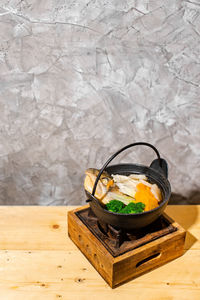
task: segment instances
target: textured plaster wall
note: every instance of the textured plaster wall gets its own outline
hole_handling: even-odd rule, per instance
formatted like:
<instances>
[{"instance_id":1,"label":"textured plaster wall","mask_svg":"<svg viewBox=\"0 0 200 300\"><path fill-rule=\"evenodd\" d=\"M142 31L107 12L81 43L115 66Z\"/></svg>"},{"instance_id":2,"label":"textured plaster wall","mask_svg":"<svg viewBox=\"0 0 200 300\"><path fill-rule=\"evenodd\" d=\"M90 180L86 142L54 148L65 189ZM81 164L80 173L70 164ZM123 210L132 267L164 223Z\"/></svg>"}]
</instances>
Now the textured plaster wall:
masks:
<instances>
[{"instance_id":1,"label":"textured plaster wall","mask_svg":"<svg viewBox=\"0 0 200 300\"><path fill-rule=\"evenodd\" d=\"M187 1L167 0L124 1L118 0L80 1L62 0L0 0L0 188L0 204L24 204L57 205L84 203L85 199L82 186L85 169L89 167L100 167L111 154L128 143L136 141L147 141L155 144L169 164L169 177L178 203L199 203L200 179L200 16L200 2L196 0ZM151 149L143 147L128 151L120 156L115 162L135 162L148 164L156 157Z\"/></svg>"}]
</instances>

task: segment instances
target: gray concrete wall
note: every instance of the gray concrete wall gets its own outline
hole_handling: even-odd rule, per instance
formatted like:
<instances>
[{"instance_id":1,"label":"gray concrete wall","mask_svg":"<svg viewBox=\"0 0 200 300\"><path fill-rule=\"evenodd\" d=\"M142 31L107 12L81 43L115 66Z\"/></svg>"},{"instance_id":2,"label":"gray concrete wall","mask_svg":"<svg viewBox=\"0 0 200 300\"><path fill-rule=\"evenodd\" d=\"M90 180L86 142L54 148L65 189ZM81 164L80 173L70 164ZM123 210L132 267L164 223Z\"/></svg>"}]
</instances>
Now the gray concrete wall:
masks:
<instances>
[{"instance_id":1,"label":"gray concrete wall","mask_svg":"<svg viewBox=\"0 0 200 300\"><path fill-rule=\"evenodd\" d=\"M184 203L199 203L200 177L200 99L200 5L198 1L157 0L135 1L102 0L97 1L43 0L1 0L0 5L0 174L0 204L21 204L60 205L84 203L85 199L83 188L84 170L89 167L100 167L111 154L128 143L136 141L145 141L153 143L169 163L169 176L173 190L178 196L173 198L171 202ZM123 154L114 162L133 162L149 164L155 157L152 151L145 148L138 148Z\"/></svg>"}]
</instances>

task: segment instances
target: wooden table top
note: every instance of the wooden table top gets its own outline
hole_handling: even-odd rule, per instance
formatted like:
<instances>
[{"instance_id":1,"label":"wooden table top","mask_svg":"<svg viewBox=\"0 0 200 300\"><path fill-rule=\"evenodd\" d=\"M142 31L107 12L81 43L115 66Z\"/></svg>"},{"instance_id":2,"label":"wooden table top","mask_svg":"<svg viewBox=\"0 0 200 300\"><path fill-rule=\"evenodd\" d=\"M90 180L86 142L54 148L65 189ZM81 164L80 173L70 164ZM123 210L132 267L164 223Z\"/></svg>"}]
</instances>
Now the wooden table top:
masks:
<instances>
[{"instance_id":1,"label":"wooden table top","mask_svg":"<svg viewBox=\"0 0 200 300\"><path fill-rule=\"evenodd\" d=\"M190 299L195 300L200 299L200 205L186 206L180 206L168 205L165 212L187 230L185 248L185 252L183 256L161 267L127 283L113 290L111 289L68 237L67 232L67 211L76 207L11 206L0 206L0 300L41 300L51 300L55 299L74 300L89 300L95 297L95 300L104 299L127 300L125 299L169 300L177 299L186 300Z\"/></svg>"}]
</instances>

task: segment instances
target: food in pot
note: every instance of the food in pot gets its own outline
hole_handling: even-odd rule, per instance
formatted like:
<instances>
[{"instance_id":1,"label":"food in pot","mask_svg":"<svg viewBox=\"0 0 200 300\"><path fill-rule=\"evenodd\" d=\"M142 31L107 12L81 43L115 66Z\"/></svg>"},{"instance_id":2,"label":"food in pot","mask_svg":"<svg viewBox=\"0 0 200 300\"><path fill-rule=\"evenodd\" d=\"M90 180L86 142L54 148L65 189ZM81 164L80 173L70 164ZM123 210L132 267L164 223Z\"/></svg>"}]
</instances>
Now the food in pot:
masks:
<instances>
[{"instance_id":1,"label":"food in pot","mask_svg":"<svg viewBox=\"0 0 200 300\"><path fill-rule=\"evenodd\" d=\"M130 202L134 201L134 198L127 195L120 191L120 190L114 182L113 178L106 172L104 171L99 179L95 193L95 197L101 201L102 201L102 203L106 204L111 200L116 199L121 201L125 204L129 204ZM92 169L87 169L85 173L86 175L84 183L85 190L86 190L90 193L92 193L93 187L97 176L99 172L99 170L90 168Z\"/></svg>"},{"instance_id":2,"label":"food in pot","mask_svg":"<svg viewBox=\"0 0 200 300\"><path fill-rule=\"evenodd\" d=\"M104 171L99 179L95 193L95 197L105 204L108 210L110 210L109 207L112 207L111 202L115 200L121 201L124 206L120 208L120 210L114 212L120 212L124 209L126 211L134 211L132 212L123 212L126 213L134 213L138 212L137 207L146 211L153 209L159 206L159 203L162 199L161 191L156 184L151 184L148 180L146 176L142 174L132 174L128 176L120 175L110 175ZM84 183L85 190L92 194L93 187L97 176L100 170L94 169L88 169L85 173L86 175Z\"/></svg>"}]
</instances>

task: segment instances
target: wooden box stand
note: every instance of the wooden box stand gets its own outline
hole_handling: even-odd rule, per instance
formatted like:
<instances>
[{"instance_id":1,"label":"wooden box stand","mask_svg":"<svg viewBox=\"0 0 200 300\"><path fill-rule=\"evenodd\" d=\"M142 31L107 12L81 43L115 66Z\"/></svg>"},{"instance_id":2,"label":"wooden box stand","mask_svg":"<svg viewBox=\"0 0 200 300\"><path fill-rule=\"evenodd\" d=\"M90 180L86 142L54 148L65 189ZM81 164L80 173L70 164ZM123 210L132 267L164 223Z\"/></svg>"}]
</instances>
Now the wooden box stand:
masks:
<instances>
[{"instance_id":1,"label":"wooden box stand","mask_svg":"<svg viewBox=\"0 0 200 300\"><path fill-rule=\"evenodd\" d=\"M88 205L68 212L68 235L95 268L109 285L113 288L131 279L135 278L156 268L182 255L183 254L185 237L186 233L184 229L165 214L164 216L177 230L158 239L154 240L149 243L127 252L114 258L100 241L96 238L83 222L82 222L75 213L88 207Z\"/></svg>"}]
</instances>

